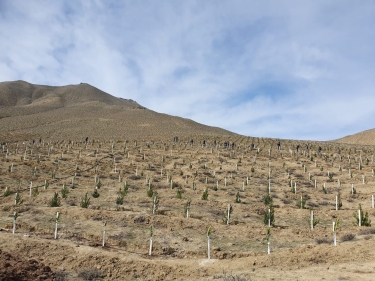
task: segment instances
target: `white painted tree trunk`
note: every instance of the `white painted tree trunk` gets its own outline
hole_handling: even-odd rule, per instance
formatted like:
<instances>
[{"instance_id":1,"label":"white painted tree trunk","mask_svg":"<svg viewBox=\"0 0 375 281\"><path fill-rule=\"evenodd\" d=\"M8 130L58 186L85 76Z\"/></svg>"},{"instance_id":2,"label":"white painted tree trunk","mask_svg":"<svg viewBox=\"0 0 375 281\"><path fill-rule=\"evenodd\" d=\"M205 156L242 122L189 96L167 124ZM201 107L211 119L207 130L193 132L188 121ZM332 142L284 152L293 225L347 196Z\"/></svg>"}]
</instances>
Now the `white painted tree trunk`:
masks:
<instances>
[{"instance_id":1,"label":"white painted tree trunk","mask_svg":"<svg viewBox=\"0 0 375 281\"><path fill-rule=\"evenodd\" d=\"M57 239L58 227L58 221L56 221L55 224L55 228L54 239Z\"/></svg>"},{"instance_id":2,"label":"white painted tree trunk","mask_svg":"<svg viewBox=\"0 0 375 281\"><path fill-rule=\"evenodd\" d=\"M337 244L336 241L336 233L335 226L335 222L334 221L332 222L333 228L333 234L334 246L338 245Z\"/></svg>"},{"instance_id":3,"label":"white painted tree trunk","mask_svg":"<svg viewBox=\"0 0 375 281\"><path fill-rule=\"evenodd\" d=\"M358 226L361 226L361 213L359 209L358 212Z\"/></svg>"},{"instance_id":4,"label":"white painted tree trunk","mask_svg":"<svg viewBox=\"0 0 375 281\"><path fill-rule=\"evenodd\" d=\"M267 254L270 254L270 238L267 242Z\"/></svg>"},{"instance_id":5,"label":"white painted tree trunk","mask_svg":"<svg viewBox=\"0 0 375 281\"><path fill-rule=\"evenodd\" d=\"M104 224L103 236L102 243L102 247L106 246L105 245L106 231L106 227Z\"/></svg>"},{"instance_id":6,"label":"white painted tree trunk","mask_svg":"<svg viewBox=\"0 0 375 281\"><path fill-rule=\"evenodd\" d=\"M335 208L337 212L338 209L338 197L336 194L336 199Z\"/></svg>"},{"instance_id":7,"label":"white painted tree trunk","mask_svg":"<svg viewBox=\"0 0 375 281\"><path fill-rule=\"evenodd\" d=\"M270 209L268 209L268 227L272 226L270 224L271 220L270 215Z\"/></svg>"},{"instance_id":8,"label":"white painted tree trunk","mask_svg":"<svg viewBox=\"0 0 375 281\"><path fill-rule=\"evenodd\" d=\"M337 246L336 236L336 232L337 231L333 232L334 246Z\"/></svg>"},{"instance_id":9,"label":"white painted tree trunk","mask_svg":"<svg viewBox=\"0 0 375 281\"><path fill-rule=\"evenodd\" d=\"M13 219L13 228L12 233L15 234L16 228L16 219ZM14 214L15 217L16 213L16 211Z\"/></svg>"},{"instance_id":10,"label":"white painted tree trunk","mask_svg":"<svg viewBox=\"0 0 375 281\"><path fill-rule=\"evenodd\" d=\"M150 237L150 241L149 254L151 257L152 253L153 239L153 237Z\"/></svg>"},{"instance_id":11,"label":"white painted tree trunk","mask_svg":"<svg viewBox=\"0 0 375 281\"><path fill-rule=\"evenodd\" d=\"M314 228L314 222L313 224L314 220L314 215L313 210L311 210L310 215L310 226L312 231Z\"/></svg>"},{"instance_id":12,"label":"white painted tree trunk","mask_svg":"<svg viewBox=\"0 0 375 281\"><path fill-rule=\"evenodd\" d=\"M210 259L210 236L207 236L207 251L208 259Z\"/></svg>"},{"instance_id":13,"label":"white painted tree trunk","mask_svg":"<svg viewBox=\"0 0 375 281\"><path fill-rule=\"evenodd\" d=\"M229 225L230 215L230 204L228 204L227 215L227 225Z\"/></svg>"}]
</instances>

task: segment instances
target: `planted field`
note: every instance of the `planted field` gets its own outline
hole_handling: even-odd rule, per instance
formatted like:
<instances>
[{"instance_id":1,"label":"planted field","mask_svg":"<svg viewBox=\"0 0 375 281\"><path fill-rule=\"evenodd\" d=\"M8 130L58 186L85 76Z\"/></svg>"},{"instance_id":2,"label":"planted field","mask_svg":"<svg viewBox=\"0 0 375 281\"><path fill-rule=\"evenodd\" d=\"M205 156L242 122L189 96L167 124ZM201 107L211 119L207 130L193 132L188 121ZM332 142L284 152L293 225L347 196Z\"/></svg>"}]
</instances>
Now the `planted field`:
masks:
<instances>
[{"instance_id":1,"label":"planted field","mask_svg":"<svg viewBox=\"0 0 375 281\"><path fill-rule=\"evenodd\" d=\"M366 266L364 271L374 273L373 255L375 229L370 226L375 214L373 198L375 182L373 151L371 147L318 142L282 141L278 150L277 140L236 136L228 138L197 135L175 141L168 139L134 139L130 140L46 141L8 143L1 146L1 193L0 226L2 230L0 246L3 251L25 259L34 259L51 269L60 280L92 280L98 278L109 280L272 280L294 280L300 275L312 277L307 280L320 280L324 276L331 278L354 278L341 280L355 280L359 269L353 261ZM315 270L332 266L328 273ZM334 247L334 233L338 239Z\"/></svg>"}]
</instances>

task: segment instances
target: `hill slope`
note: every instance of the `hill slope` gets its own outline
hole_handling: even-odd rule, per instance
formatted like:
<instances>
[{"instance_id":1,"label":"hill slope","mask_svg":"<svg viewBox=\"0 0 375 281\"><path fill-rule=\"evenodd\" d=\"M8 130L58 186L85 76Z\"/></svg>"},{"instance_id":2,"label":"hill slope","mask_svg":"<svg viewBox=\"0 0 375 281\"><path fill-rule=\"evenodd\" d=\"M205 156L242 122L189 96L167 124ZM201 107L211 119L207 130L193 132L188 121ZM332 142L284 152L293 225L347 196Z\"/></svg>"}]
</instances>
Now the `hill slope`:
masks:
<instances>
[{"instance_id":1,"label":"hill slope","mask_svg":"<svg viewBox=\"0 0 375 281\"><path fill-rule=\"evenodd\" d=\"M83 138L87 136L91 138L130 138L163 136L170 137L174 135L190 135L194 134L205 135L234 135L231 132L218 128L203 125L190 120L158 113L144 108L134 101L114 97L88 84L71 85L58 87L50 86L36 85L21 81L0 83L0 139L4 141L16 139L45 138Z\"/></svg>"},{"instance_id":2,"label":"hill slope","mask_svg":"<svg viewBox=\"0 0 375 281\"><path fill-rule=\"evenodd\" d=\"M375 145L375 129L371 129L369 130L363 131L355 134L344 137L334 141L334 142L341 143L349 144L368 145Z\"/></svg>"}]
</instances>

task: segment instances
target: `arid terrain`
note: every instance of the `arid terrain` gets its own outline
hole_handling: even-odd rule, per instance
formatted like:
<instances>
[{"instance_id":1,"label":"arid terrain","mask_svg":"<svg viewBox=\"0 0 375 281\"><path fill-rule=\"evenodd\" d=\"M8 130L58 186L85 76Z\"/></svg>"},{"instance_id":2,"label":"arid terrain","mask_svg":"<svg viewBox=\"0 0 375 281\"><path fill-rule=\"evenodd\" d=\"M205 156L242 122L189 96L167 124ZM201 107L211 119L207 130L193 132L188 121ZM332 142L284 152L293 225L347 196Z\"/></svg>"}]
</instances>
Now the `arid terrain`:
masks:
<instances>
[{"instance_id":1,"label":"arid terrain","mask_svg":"<svg viewBox=\"0 0 375 281\"><path fill-rule=\"evenodd\" d=\"M121 105L104 99L102 93L67 106L59 103L56 108L43 111L35 107L33 99L26 93L23 102L2 103L0 124L2 141L0 149L0 256L0 280L375 280L375 227L369 226L375 215L372 197L374 193L374 149L370 145L290 140L281 140L279 151L278 140L240 136L227 131L202 125L186 119L168 116L144 109L136 103L128 101ZM122 127L111 127L117 116L136 115L137 119L120 120ZM339 223L336 229L337 245L333 241L333 222ZM207 232L210 227L210 256L208 260ZM95 114L82 109L96 106L100 108ZM359 204L362 209L359 227L357 219ZM107 118L112 121L100 123L99 118ZM152 251L150 256L150 242L152 228ZM32 107L30 112L23 111L23 107ZM151 123L140 130L139 124ZM58 119L74 121L57 123ZM269 238L270 254L266 252ZM311 210L314 216L311 230ZM96 104L91 99L103 100ZM228 218L228 207L232 209Z\"/></svg>"}]
</instances>

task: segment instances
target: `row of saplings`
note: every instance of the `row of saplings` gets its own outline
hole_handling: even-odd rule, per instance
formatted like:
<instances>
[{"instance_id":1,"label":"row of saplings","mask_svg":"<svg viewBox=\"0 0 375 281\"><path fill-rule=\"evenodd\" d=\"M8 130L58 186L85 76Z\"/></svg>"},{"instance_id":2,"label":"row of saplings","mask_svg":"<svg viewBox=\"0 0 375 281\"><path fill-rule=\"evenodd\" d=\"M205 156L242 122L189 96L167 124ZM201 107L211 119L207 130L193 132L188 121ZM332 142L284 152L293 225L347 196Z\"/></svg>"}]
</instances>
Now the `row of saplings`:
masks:
<instances>
[{"instance_id":1,"label":"row of saplings","mask_svg":"<svg viewBox=\"0 0 375 281\"><path fill-rule=\"evenodd\" d=\"M271 226L274 226L275 222L275 217L272 197L270 195L268 191L264 198L264 204L269 208L264 214L264 224L268 226L266 234L267 248L267 253L270 254L270 248ZM360 226L371 226L371 221L368 216L368 212L364 213L360 204L357 212L352 213L355 220L354 224ZM152 186L149 186L147 193L148 196L153 198L151 212L155 214L159 205L159 197L157 192L153 191ZM128 191L128 185L125 183L123 188L119 188L118 196L116 200L117 210L122 203ZM55 192L49 204L50 207L57 207L61 206L61 200L58 192ZM340 219L336 219L333 223L332 229L333 231L333 242L335 246L337 245L336 238L336 234L340 223ZM223 221L225 224L229 224L231 214L233 211L232 205L228 204L228 208L223 217ZM90 204L90 198L87 192L81 199L80 207L84 208L88 208ZM310 218L308 221L311 229L313 229L320 221L314 217L313 210L310 210ZM207 255L210 260L210 238L212 227L210 226L207 231ZM154 232L153 225L150 228L150 242L149 255L152 255L152 247ZM55 219L55 229L54 238L57 239L58 223L60 215L57 211ZM189 215L191 201L189 199L184 207L184 212L187 219ZM16 211L13 216L13 235L16 230L16 220L18 217L18 212ZM19 205L23 203L20 195L16 192L15 201L15 205ZM106 223L104 221L102 246L105 247ZM65 198L69 192L65 184L62 189L62 197ZM207 200L207 188L202 195L202 200ZM100 183L98 181L94 194L101 187ZM238 203L238 197L236 197L236 203Z\"/></svg>"}]
</instances>

